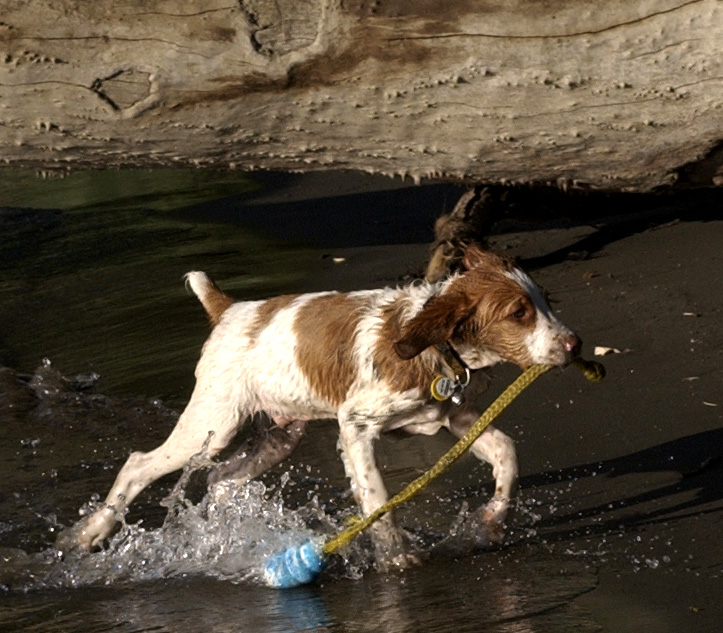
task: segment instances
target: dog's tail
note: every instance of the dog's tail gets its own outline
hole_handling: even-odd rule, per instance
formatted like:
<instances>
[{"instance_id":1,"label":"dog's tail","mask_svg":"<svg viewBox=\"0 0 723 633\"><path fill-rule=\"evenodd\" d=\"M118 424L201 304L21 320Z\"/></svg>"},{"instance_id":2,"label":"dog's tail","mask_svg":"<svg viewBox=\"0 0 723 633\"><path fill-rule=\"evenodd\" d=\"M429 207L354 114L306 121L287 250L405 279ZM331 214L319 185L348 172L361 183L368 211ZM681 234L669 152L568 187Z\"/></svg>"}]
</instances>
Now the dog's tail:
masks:
<instances>
[{"instance_id":1,"label":"dog's tail","mask_svg":"<svg viewBox=\"0 0 723 633\"><path fill-rule=\"evenodd\" d=\"M214 326L220 321L222 314L233 304L233 299L218 288L214 282L203 272L197 271L192 271L185 275L186 284L200 300L207 314L212 325Z\"/></svg>"}]
</instances>

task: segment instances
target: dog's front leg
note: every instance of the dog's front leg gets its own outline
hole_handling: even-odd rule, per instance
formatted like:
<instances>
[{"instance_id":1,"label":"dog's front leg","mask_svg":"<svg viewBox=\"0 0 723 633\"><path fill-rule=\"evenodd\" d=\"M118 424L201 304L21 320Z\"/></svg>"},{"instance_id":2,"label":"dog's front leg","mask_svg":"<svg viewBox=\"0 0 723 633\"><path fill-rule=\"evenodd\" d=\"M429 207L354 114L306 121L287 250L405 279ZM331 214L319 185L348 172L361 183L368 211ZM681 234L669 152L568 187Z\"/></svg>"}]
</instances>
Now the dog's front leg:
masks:
<instances>
[{"instance_id":1,"label":"dog's front leg","mask_svg":"<svg viewBox=\"0 0 723 633\"><path fill-rule=\"evenodd\" d=\"M479 512L485 534L478 535L481 539L492 544L502 543L505 531L505 523L511 503L517 488L518 464L513 440L493 426L489 426L485 431L471 446L472 453L479 459L489 463L492 467L495 480L495 493L491 500ZM458 412L450 418L450 430L456 437L461 438L478 418L477 413L469 408Z\"/></svg>"},{"instance_id":2,"label":"dog's front leg","mask_svg":"<svg viewBox=\"0 0 723 633\"><path fill-rule=\"evenodd\" d=\"M388 495L381 474L377 467L374 454L373 443L376 438L376 433L366 425L352 420L340 420L340 438L339 445L346 473L351 481L352 492L364 515L367 516L388 501ZM418 562L416 557L407 553L402 535L395 525L391 513L388 513L372 526L372 531L376 558L379 565L386 568L405 568Z\"/></svg>"}]
</instances>

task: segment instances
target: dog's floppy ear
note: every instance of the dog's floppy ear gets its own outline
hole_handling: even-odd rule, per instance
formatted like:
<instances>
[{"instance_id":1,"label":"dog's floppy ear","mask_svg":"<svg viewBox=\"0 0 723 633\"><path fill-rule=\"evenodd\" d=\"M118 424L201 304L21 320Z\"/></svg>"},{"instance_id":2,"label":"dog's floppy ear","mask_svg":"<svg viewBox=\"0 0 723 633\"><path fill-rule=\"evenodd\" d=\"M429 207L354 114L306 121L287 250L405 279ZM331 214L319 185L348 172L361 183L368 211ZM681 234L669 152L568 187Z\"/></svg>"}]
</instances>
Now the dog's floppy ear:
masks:
<instances>
[{"instance_id":1,"label":"dog's floppy ear","mask_svg":"<svg viewBox=\"0 0 723 633\"><path fill-rule=\"evenodd\" d=\"M469 299L465 294L458 292L451 292L432 298L403 328L401 338L394 343L394 348L399 357L405 360L415 357L430 346L443 343L449 339L460 322L469 316L473 307Z\"/></svg>"}]
</instances>

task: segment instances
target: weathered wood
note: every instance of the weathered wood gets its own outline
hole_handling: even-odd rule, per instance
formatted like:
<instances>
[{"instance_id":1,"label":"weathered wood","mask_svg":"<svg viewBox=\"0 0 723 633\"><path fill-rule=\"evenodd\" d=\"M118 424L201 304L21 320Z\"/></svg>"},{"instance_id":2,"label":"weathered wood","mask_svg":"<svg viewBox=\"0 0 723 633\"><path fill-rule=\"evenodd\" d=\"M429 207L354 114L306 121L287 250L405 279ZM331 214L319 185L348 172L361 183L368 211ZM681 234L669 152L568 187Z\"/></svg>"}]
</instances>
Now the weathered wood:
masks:
<instances>
[{"instance_id":1,"label":"weathered wood","mask_svg":"<svg viewBox=\"0 0 723 633\"><path fill-rule=\"evenodd\" d=\"M0 19L0 158L8 164L46 169L187 164L228 168L298 170L345 168L382 173L494 183L536 182L586 185L602 189L644 191L676 182L707 186L723 184L723 3L719 0L269 0L160 0L153 2L102 0L2 0Z\"/></svg>"}]
</instances>

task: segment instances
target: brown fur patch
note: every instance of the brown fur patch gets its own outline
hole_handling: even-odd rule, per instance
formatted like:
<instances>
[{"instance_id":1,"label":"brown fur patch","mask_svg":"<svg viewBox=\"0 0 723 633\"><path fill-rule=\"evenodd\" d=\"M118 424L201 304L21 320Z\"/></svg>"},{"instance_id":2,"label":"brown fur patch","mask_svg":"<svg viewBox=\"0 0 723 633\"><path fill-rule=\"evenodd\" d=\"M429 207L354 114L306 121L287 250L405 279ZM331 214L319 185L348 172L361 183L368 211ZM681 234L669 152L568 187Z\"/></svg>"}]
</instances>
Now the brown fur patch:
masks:
<instances>
[{"instance_id":1,"label":"brown fur patch","mask_svg":"<svg viewBox=\"0 0 723 633\"><path fill-rule=\"evenodd\" d=\"M203 295L201 299L202 303L210 321L213 326L217 325L224 312L232 305L234 301L232 297L226 294L218 288L215 283L209 280L210 286Z\"/></svg>"},{"instance_id":2,"label":"brown fur patch","mask_svg":"<svg viewBox=\"0 0 723 633\"><path fill-rule=\"evenodd\" d=\"M296 294L278 296L268 299L259 306L256 316L248 331L248 335L250 339L256 339L260 331L266 326L276 313L290 305L299 295Z\"/></svg>"},{"instance_id":3,"label":"brown fur patch","mask_svg":"<svg viewBox=\"0 0 723 633\"><path fill-rule=\"evenodd\" d=\"M518 283L502 274L499 269L486 269L484 265L467 273L456 283L464 283L464 291L476 308L470 317L460 322L452 338L455 340L483 347L497 353L504 359L525 368L531 364L530 354L524 338L534 330L536 322L536 309L528 295Z\"/></svg>"},{"instance_id":4,"label":"brown fur patch","mask_svg":"<svg viewBox=\"0 0 723 633\"><path fill-rule=\"evenodd\" d=\"M443 343L450 339L458 325L471 314L475 307L471 297L465 293L454 290L449 290L443 294L434 297L404 326L402 336L395 343L395 350L402 359L410 359L416 356L431 346Z\"/></svg>"},{"instance_id":5,"label":"brown fur patch","mask_svg":"<svg viewBox=\"0 0 723 633\"><path fill-rule=\"evenodd\" d=\"M360 318L360 312L363 304L360 300L344 294L330 294L313 298L300 307L293 326L297 339L295 352L297 363L313 389L318 395L337 407L346 399L348 391L356 377L356 365L353 352L356 333Z\"/></svg>"},{"instance_id":6,"label":"brown fur patch","mask_svg":"<svg viewBox=\"0 0 723 633\"><path fill-rule=\"evenodd\" d=\"M403 332L402 319L403 315L408 306L406 300L399 300L382 309L383 324L380 330L379 338L373 353L374 365L380 376L393 390L401 392L416 388L427 389L435 376L441 372L442 364L442 357L434 348L425 353L420 353L406 360L400 357L395 345L400 341Z\"/></svg>"},{"instance_id":7,"label":"brown fur patch","mask_svg":"<svg viewBox=\"0 0 723 633\"><path fill-rule=\"evenodd\" d=\"M506 274L515 267L512 259L485 251L474 245L467 249L464 264L470 269L453 282L444 293L431 299L402 329L401 334L393 347L401 358L413 359L431 346L449 340L454 344L464 344L472 348L488 350L522 367L528 367L532 361L526 338L535 329L537 312L530 298L520 284Z\"/></svg>"}]
</instances>

